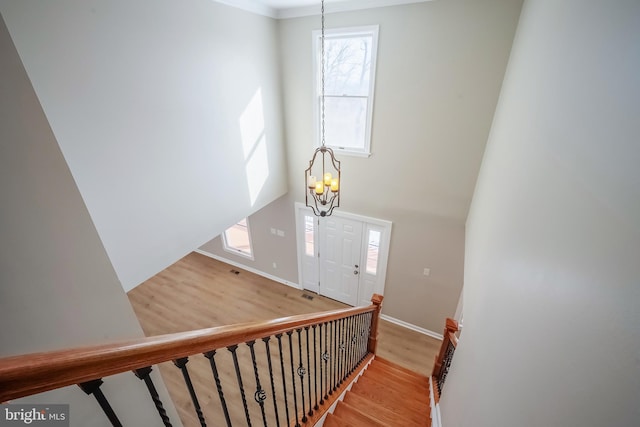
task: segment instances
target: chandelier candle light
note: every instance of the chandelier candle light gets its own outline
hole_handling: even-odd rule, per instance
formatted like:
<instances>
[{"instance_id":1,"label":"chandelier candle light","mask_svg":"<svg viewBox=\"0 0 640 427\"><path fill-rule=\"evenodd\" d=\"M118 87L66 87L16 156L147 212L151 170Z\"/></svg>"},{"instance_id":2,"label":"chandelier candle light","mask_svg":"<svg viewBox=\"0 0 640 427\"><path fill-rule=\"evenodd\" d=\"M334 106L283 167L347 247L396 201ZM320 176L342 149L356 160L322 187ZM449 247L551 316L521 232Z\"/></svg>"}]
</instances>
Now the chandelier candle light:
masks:
<instances>
[{"instance_id":1,"label":"chandelier candle light","mask_svg":"<svg viewBox=\"0 0 640 427\"><path fill-rule=\"evenodd\" d=\"M322 78L321 97L321 146L316 149L309 163L309 167L305 171L305 195L306 206L311 207L315 215L323 217L331 215L334 209L340 205L340 191L341 177L340 162L336 159L332 149L325 146L325 34L324 11L324 0L321 0L321 20L322 24L321 39L321 61L322 65L321 74Z\"/></svg>"}]
</instances>

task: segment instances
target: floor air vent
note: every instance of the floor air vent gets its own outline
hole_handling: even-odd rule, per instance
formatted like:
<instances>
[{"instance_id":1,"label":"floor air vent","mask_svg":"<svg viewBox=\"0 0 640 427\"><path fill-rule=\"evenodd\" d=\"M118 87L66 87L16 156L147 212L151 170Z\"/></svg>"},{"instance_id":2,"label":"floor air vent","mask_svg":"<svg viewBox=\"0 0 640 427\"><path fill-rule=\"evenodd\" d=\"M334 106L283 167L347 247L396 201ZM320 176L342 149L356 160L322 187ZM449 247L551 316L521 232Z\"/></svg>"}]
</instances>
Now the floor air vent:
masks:
<instances>
[{"instance_id":1,"label":"floor air vent","mask_svg":"<svg viewBox=\"0 0 640 427\"><path fill-rule=\"evenodd\" d=\"M304 293L302 294L302 298L308 299L309 300L313 300L314 297L308 294Z\"/></svg>"}]
</instances>

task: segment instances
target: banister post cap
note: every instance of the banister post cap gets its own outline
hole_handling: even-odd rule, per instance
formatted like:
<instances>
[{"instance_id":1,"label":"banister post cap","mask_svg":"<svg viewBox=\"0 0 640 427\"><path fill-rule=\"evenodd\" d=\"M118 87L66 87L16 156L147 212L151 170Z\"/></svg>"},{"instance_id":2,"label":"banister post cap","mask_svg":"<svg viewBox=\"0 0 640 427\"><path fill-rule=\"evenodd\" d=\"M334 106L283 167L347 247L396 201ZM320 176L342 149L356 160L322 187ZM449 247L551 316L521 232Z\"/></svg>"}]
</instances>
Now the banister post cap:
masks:
<instances>
[{"instance_id":1,"label":"banister post cap","mask_svg":"<svg viewBox=\"0 0 640 427\"><path fill-rule=\"evenodd\" d=\"M447 318L446 321L446 325L445 327L447 331L454 333L458 331L459 329L459 325L457 321L451 318Z\"/></svg>"},{"instance_id":2,"label":"banister post cap","mask_svg":"<svg viewBox=\"0 0 640 427\"><path fill-rule=\"evenodd\" d=\"M382 305L382 302L384 298L382 295L377 294L373 294L371 301L374 305L378 305L378 306Z\"/></svg>"}]
</instances>

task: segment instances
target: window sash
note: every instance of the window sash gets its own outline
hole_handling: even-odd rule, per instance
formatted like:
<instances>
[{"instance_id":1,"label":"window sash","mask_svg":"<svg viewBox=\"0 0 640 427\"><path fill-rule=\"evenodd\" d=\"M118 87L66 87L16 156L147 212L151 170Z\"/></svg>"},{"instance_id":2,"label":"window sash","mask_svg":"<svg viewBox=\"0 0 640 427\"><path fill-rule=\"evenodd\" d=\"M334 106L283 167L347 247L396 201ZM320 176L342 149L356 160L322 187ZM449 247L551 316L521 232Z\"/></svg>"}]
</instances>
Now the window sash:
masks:
<instances>
[{"instance_id":1,"label":"window sash","mask_svg":"<svg viewBox=\"0 0 640 427\"><path fill-rule=\"evenodd\" d=\"M245 218L227 229L222 234L223 249L228 252L253 260L254 260L251 236L249 222L247 218Z\"/></svg>"},{"instance_id":2,"label":"window sash","mask_svg":"<svg viewBox=\"0 0 640 427\"><path fill-rule=\"evenodd\" d=\"M371 134L374 98L375 77L378 37L378 26L372 26L331 29L325 30L325 40L342 39L364 37L371 37L371 50L369 54L369 60L370 64L368 68L369 78L369 86L367 95L351 93L327 93L325 87L325 99L361 99L366 100L366 107L364 131L364 137L354 141L358 144L334 144L329 139L325 140L326 145L337 152L350 155L365 157L370 157ZM316 102L314 102L314 121L316 129L316 147L321 144L321 57L321 31L313 31L314 59L314 75ZM325 134L333 126L331 122L325 121Z\"/></svg>"}]
</instances>

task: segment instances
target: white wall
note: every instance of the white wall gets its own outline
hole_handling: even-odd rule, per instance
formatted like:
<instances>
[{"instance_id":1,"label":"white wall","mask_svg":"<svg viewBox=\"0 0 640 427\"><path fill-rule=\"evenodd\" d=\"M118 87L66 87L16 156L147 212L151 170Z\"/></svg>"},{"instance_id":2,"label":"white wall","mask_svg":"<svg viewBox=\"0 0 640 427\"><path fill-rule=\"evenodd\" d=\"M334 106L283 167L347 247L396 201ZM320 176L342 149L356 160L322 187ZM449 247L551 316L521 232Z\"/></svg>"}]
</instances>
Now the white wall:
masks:
<instances>
[{"instance_id":1,"label":"white wall","mask_svg":"<svg viewBox=\"0 0 640 427\"><path fill-rule=\"evenodd\" d=\"M327 28L378 24L380 29L371 159L341 156L343 171L341 210L392 221L393 229L385 292L384 314L441 333L445 317L454 315L463 282L464 224L519 15L521 0L447 0L326 15ZM286 219L286 236L295 236L294 201L303 201L303 174L314 149L311 33L320 27L320 16L281 20L279 26L290 189L288 205L278 202L279 215L272 210L263 210L251 218L252 222L263 224L266 230L279 219ZM281 242L271 239L277 252L293 260L290 270L266 271L288 280L298 280L294 240ZM431 277L423 276L424 267L431 268ZM267 254L263 265L271 265L271 255Z\"/></svg>"},{"instance_id":2,"label":"white wall","mask_svg":"<svg viewBox=\"0 0 640 427\"><path fill-rule=\"evenodd\" d=\"M142 0L133 2L126 0L60 0L53 2L0 0L0 8L38 97L114 267L126 291L215 236L241 218L261 208L286 192L286 182L275 20L205 0Z\"/></svg>"},{"instance_id":3,"label":"white wall","mask_svg":"<svg viewBox=\"0 0 640 427\"><path fill-rule=\"evenodd\" d=\"M640 208L640 120L640 3L635 0L602 1L594 0L529 0L525 4L467 224L465 268L464 329L440 403L444 427L534 427L543 426L582 427L628 427L640 423Z\"/></svg>"},{"instance_id":4,"label":"white wall","mask_svg":"<svg viewBox=\"0 0 640 427\"><path fill-rule=\"evenodd\" d=\"M143 337L143 333L106 253L23 67L3 21L0 17L0 147L0 295L0 357L88 344L103 343L108 340ZM125 425L152 425L159 420L142 382L129 373L122 377L105 379L104 391ZM74 386L48 393L32 396L27 401L45 404L62 403L71 404L71 427L106 426L106 418L93 399ZM181 425L162 382L157 375L155 382L175 425Z\"/></svg>"}]
</instances>

